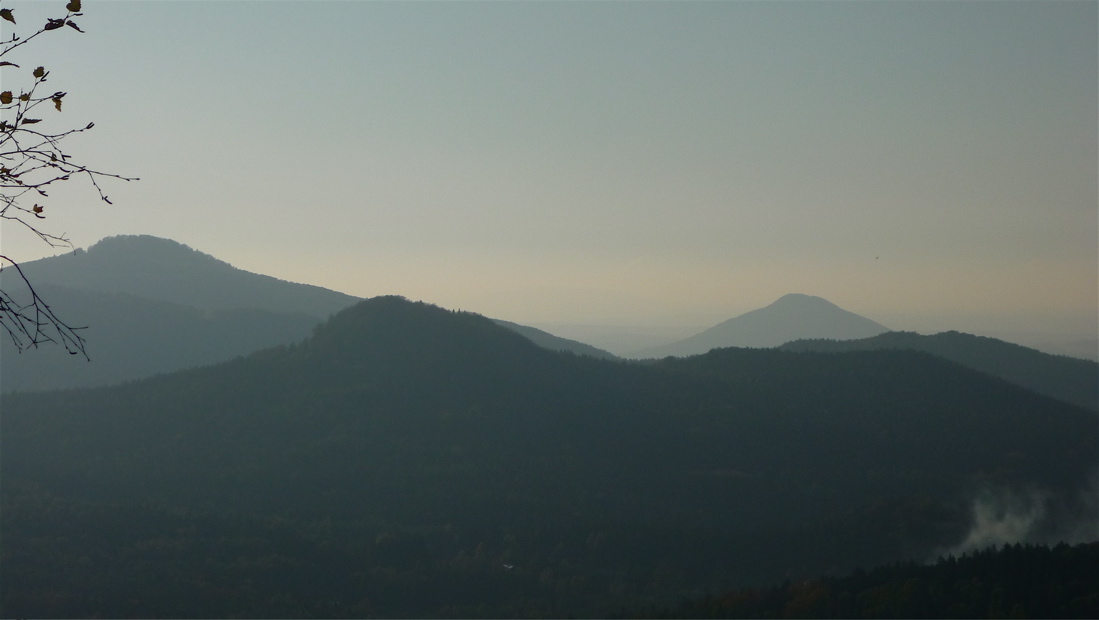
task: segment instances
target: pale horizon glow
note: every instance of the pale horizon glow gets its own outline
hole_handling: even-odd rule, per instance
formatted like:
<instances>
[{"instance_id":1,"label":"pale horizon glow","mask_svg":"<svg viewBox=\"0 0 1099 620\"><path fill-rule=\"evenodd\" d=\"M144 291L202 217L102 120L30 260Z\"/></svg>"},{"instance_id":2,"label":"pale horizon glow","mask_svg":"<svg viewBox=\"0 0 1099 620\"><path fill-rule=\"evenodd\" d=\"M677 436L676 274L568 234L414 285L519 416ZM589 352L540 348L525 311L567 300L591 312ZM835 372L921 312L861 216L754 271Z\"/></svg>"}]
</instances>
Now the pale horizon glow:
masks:
<instances>
[{"instance_id":1,"label":"pale horizon glow","mask_svg":"<svg viewBox=\"0 0 1099 620\"><path fill-rule=\"evenodd\" d=\"M76 183L52 194L43 225L83 248L117 233L168 237L247 270L367 297L390 293L533 325L707 326L770 303L785 293L811 293L895 329L1095 337L1099 324L1099 7L1096 2L306 2L131 2L86 0L79 32L48 33L16 62L51 70L50 87L67 91L64 113L44 116L48 122L97 127L70 140L73 153L105 170L141 177L141 182L107 184L114 206L96 203L92 190ZM1 233L5 253L29 261L55 252L8 224ZM20 34L66 3L5 1L19 20ZM17 88L16 73L4 67L4 89Z\"/></svg>"}]
</instances>

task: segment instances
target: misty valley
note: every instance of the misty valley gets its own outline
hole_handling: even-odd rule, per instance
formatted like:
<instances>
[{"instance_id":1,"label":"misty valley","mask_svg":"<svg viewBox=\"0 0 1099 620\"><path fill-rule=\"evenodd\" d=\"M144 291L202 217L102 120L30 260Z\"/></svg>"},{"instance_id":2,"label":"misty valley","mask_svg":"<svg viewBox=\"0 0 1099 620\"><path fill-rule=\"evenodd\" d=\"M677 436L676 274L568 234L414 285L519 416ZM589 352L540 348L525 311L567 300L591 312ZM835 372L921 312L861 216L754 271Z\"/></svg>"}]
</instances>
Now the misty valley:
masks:
<instances>
[{"instance_id":1,"label":"misty valley","mask_svg":"<svg viewBox=\"0 0 1099 620\"><path fill-rule=\"evenodd\" d=\"M890 330L814 296L794 295L633 360L515 323L392 296L364 299L242 271L177 243L151 237L115 237L81 252L23 264L35 285L88 326L89 362L49 348L19 352L0 344L0 613L5 617L828 617L1095 617L1099 612L1099 364L954 331L927 336Z\"/></svg>"}]
</instances>

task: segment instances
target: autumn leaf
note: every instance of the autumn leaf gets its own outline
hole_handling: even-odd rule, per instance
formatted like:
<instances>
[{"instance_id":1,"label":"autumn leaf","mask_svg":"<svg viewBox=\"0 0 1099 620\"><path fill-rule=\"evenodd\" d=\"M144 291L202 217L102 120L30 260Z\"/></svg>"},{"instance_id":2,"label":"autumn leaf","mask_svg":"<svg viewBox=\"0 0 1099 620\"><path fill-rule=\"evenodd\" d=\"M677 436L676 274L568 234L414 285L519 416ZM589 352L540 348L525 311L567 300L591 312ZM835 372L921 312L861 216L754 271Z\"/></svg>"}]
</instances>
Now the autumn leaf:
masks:
<instances>
[{"instance_id":1,"label":"autumn leaf","mask_svg":"<svg viewBox=\"0 0 1099 620\"><path fill-rule=\"evenodd\" d=\"M41 119L23 119L21 123L25 125L30 124L35 124L41 122Z\"/></svg>"},{"instance_id":2,"label":"autumn leaf","mask_svg":"<svg viewBox=\"0 0 1099 620\"><path fill-rule=\"evenodd\" d=\"M44 209L42 206L35 204L32 210L35 215L39 218L44 219L44 215L41 215Z\"/></svg>"},{"instance_id":3,"label":"autumn leaf","mask_svg":"<svg viewBox=\"0 0 1099 620\"><path fill-rule=\"evenodd\" d=\"M13 102L13 93L10 91L3 91L0 95L0 104L7 105Z\"/></svg>"},{"instance_id":4,"label":"autumn leaf","mask_svg":"<svg viewBox=\"0 0 1099 620\"><path fill-rule=\"evenodd\" d=\"M33 73L33 77L37 78L41 78L45 76L45 70L43 66L40 66L35 69Z\"/></svg>"},{"instance_id":5,"label":"autumn leaf","mask_svg":"<svg viewBox=\"0 0 1099 620\"><path fill-rule=\"evenodd\" d=\"M80 12L81 8L81 0L71 0L66 6L66 10L72 13Z\"/></svg>"},{"instance_id":6,"label":"autumn leaf","mask_svg":"<svg viewBox=\"0 0 1099 620\"><path fill-rule=\"evenodd\" d=\"M83 33L84 31L79 28L75 23L70 20L65 22L67 23L65 24L76 30L79 32Z\"/></svg>"},{"instance_id":7,"label":"autumn leaf","mask_svg":"<svg viewBox=\"0 0 1099 620\"><path fill-rule=\"evenodd\" d=\"M0 9L0 18L1 18L12 23L16 23L11 9Z\"/></svg>"}]
</instances>

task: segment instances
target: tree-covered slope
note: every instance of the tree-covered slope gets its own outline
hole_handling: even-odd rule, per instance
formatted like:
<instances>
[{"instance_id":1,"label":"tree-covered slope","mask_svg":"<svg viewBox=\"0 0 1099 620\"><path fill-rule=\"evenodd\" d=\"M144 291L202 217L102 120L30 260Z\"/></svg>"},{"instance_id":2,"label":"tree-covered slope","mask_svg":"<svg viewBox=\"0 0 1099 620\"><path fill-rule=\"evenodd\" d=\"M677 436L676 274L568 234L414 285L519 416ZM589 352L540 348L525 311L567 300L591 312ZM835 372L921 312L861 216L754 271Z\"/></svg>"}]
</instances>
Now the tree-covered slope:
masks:
<instances>
[{"instance_id":1,"label":"tree-covered slope","mask_svg":"<svg viewBox=\"0 0 1099 620\"><path fill-rule=\"evenodd\" d=\"M800 340L787 343L781 349L793 351L828 351L833 352L896 349L907 349L927 352L1011 382L1042 394L1093 410L1099 410L1099 363L1065 356L1051 355L1023 346L991 338L951 331L930 335L922 335L910 332L890 332L869 338L843 341L831 340Z\"/></svg>"},{"instance_id":2,"label":"tree-covered slope","mask_svg":"<svg viewBox=\"0 0 1099 620\"><path fill-rule=\"evenodd\" d=\"M828 354L728 349L693 358L640 365L548 351L482 317L393 298L373 298L339 313L304 341L214 366L96 390L4 396L0 432L4 500L3 571L23 579L0 583L0 602L17 600L16 591L48 592L59 583L77 615L367 615L592 615L630 603L667 600L683 592L921 556L966 538L973 496L987 488L1041 490L1043 516L1030 534L1054 538L1062 525L1089 513L1076 504L1099 456L1099 437L1093 414L916 351ZM147 603L99 599L75 576L108 566ZM322 573L324 584L278 580L261 567L284 566L290 575ZM72 515L62 528L41 511ZM73 557L88 557L86 568L64 569ZM229 546L209 556L210 536Z\"/></svg>"}]
</instances>

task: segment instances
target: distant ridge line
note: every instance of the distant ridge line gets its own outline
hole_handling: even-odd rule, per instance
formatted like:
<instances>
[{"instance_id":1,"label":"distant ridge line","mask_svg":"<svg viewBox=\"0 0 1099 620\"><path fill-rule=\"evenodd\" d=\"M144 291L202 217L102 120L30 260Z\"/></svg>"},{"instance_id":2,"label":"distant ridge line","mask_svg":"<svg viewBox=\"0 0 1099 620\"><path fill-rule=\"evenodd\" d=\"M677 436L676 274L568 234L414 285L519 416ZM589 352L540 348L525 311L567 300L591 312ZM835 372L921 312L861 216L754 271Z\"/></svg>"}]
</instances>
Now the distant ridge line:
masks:
<instances>
[{"instance_id":1,"label":"distant ridge line","mask_svg":"<svg viewBox=\"0 0 1099 620\"><path fill-rule=\"evenodd\" d=\"M803 339L785 343L780 349L794 351L835 352L895 349L916 350L932 354L980 371L1053 398L1095 411L1099 411L1099 363L1069 356L1049 354L1035 349L989 337L979 336L956 331L943 332L932 335L895 331L863 339L849 340Z\"/></svg>"}]
</instances>

